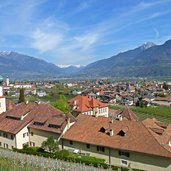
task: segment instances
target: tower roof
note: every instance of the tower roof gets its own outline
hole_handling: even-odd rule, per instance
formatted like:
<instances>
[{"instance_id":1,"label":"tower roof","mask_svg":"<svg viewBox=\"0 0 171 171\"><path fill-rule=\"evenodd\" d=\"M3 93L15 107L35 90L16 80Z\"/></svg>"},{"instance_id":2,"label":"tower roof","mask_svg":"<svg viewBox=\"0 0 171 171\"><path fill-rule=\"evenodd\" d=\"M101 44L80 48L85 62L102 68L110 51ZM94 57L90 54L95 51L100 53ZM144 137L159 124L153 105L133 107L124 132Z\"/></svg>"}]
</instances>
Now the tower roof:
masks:
<instances>
[{"instance_id":1,"label":"tower roof","mask_svg":"<svg viewBox=\"0 0 171 171\"><path fill-rule=\"evenodd\" d=\"M133 112L127 105L123 111L122 111L121 115L129 120L134 121L138 121L138 118L134 112Z\"/></svg>"}]
</instances>

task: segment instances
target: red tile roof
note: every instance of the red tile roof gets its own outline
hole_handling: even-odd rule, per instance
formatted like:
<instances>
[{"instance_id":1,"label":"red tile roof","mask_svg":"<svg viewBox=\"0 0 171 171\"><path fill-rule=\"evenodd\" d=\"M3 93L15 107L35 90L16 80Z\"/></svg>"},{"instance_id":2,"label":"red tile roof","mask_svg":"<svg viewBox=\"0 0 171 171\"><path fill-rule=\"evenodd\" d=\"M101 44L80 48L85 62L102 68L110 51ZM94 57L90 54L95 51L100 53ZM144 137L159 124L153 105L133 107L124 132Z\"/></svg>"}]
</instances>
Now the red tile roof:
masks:
<instances>
[{"instance_id":1,"label":"red tile roof","mask_svg":"<svg viewBox=\"0 0 171 171\"><path fill-rule=\"evenodd\" d=\"M89 144L102 146L107 147L114 149L126 150L129 151L148 154L151 155L161 156L171 158L171 152L158 142L143 123L139 121L135 122L134 121L126 120L120 121L114 120L113 123L110 123L110 128L114 130L114 134L113 136L109 136L106 132L102 132L99 130L103 127L106 131L109 127L109 123L111 120L110 118L98 117L94 117L80 114L77 118L77 122L67 131L63 137L63 139L75 141L84 143ZM119 133L120 131L124 131L126 135L122 136Z\"/></svg>"},{"instance_id":2,"label":"red tile roof","mask_svg":"<svg viewBox=\"0 0 171 171\"><path fill-rule=\"evenodd\" d=\"M68 102L70 106L74 106L76 102L76 107L73 111L82 113L83 112L90 111L94 108L96 107L100 108L107 107L108 105L101 102L95 99L87 97L88 96L83 96L79 95L75 97L68 101Z\"/></svg>"},{"instance_id":3,"label":"red tile roof","mask_svg":"<svg viewBox=\"0 0 171 171\"><path fill-rule=\"evenodd\" d=\"M120 113L124 119L124 117L127 119L133 121L138 121L138 118L134 112L127 106L126 106L124 110Z\"/></svg>"},{"instance_id":4,"label":"red tile roof","mask_svg":"<svg viewBox=\"0 0 171 171\"><path fill-rule=\"evenodd\" d=\"M159 122L154 118L152 119L148 118L143 121L144 126L148 129L150 133L156 140L159 144L171 152L171 148L168 144L168 143L171 138L171 125L167 124L168 123L163 123Z\"/></svg>"},{"instance_id":5,"label":"red tile roof","mask_svg":"<svg viewBox=\"0 0 171 171\"><path fill-rule=\"evenodd\" d=\"M46 104L29 103L29 104L22 103L18 105L11 110L3 113L3 114L0 115L0 131L9 132L7 133L15 134L21 130L24 127L29 124L30 124L29 127L33 127L35 128L53 132L60 133L64 129L60 129L65 127L62 126L65 125L68 119L69 118L70 118L70 122L74 122L75 120L76 119L72 116L71 115L67 116L61 111L57 109L50 105ZM53 128L49 128L48 126L50 123L59 125L59 129ZM34 122L44 123L44 125L42 126L34 125Z\"/></svg>"},{"instance_id":6,"label":"red tile roof","mask_svg":"<svg viewBox=\"0 0 171 171\"><path fill-rule=\"evenodd\" d=\"M14 102L10 100L6 100L6 109L7 111L13 109L15 107L15 103Z\"/></svg>"}]
</instances>

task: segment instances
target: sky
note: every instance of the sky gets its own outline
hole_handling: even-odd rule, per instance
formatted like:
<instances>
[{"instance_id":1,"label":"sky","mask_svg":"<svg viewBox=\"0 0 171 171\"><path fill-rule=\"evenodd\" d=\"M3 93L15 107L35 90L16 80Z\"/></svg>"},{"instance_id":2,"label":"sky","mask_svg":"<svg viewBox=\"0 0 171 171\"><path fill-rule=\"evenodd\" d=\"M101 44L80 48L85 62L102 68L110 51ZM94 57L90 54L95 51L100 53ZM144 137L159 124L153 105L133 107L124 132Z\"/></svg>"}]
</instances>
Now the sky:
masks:
<instances>
[{"instance_id":1,"label":"sky","mask_svg":"<svg viewBox=\"0 0 171 171\"><path fill-rule=\"evenodd\" d=\"M85 65L101 59L107 58L127 50L136 48L146 42L153 42L157 44L162 44L171 38L171 0L0 0L0 51L13 51L25 54L48 61L57 65Z\"/></svg>"}]
</instances>

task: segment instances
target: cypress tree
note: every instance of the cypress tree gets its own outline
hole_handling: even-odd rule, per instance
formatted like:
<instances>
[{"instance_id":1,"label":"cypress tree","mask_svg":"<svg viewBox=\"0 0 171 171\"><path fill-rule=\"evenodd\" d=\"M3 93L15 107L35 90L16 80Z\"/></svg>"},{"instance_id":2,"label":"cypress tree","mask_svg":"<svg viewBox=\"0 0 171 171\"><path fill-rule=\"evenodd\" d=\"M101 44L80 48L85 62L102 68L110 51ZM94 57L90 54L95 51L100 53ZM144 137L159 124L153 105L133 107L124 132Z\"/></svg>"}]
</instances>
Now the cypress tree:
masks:
<instances>
[{"instance_id":1,"label":"cypress tree","mask_svg":"<svg viewBox=\"0 0 171 171\"><path fill-rule=\"evenodd\" d=\"M24 89L25 88L21 88L20 91L19 99L18 103L20 103L25 102Z\"/></svg>"}]
</instances>

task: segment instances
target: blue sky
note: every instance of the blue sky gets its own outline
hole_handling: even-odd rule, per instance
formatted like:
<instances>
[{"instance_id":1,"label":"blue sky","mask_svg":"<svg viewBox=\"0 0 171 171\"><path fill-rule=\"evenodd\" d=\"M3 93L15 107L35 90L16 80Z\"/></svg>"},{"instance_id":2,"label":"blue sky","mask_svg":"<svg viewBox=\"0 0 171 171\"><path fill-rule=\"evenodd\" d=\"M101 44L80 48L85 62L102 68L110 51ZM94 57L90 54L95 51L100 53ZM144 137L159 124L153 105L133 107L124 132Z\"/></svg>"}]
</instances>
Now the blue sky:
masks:
<instances>
[{"instance_id":1,"label":"blue sky","mask_svg":"<svg viewBox=\"0 0 171 171\"><path fill-rule=\"evenodd\" d=\"M144 42L151 41L157 44L161 44L165 41L171 38L171 0L0 0L0 51L14 51L33 56L53 63L57 65L79 64L84 65L88 64L97 60L110 57L120 52L137 47L144 43Z\"/></svg>"}]
</instances>

